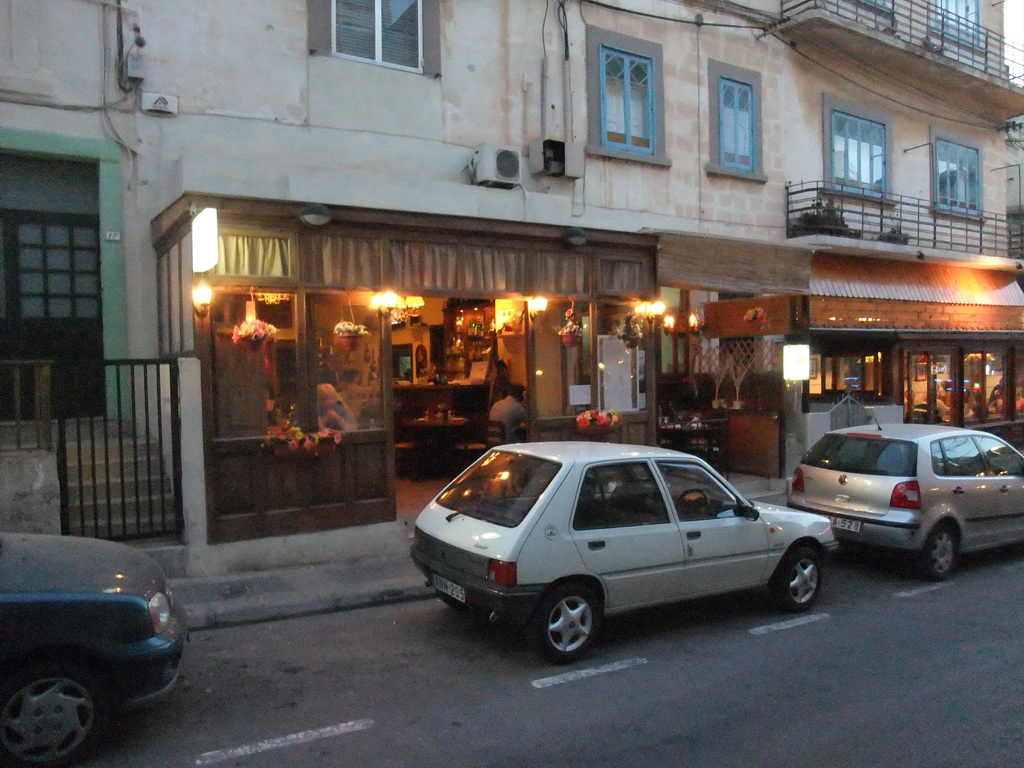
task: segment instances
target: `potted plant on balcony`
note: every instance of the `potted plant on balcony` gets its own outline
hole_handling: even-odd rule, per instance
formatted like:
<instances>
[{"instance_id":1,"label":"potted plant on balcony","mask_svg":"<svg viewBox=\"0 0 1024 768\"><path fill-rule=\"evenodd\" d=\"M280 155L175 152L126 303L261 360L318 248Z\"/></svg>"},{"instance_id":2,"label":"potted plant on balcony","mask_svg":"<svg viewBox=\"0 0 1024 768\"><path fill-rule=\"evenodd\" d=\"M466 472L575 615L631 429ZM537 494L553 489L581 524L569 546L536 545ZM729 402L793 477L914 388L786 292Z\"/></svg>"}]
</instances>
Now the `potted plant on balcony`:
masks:
<instances>
[{"instance_id":1,"label":"potted plant on balcony","mask_svg":"<svg viewBox=\"0 0 1024 768\"><path fill-rule=\"evenodd\" d=\"M900 227L896 226L891 228L887 231L882 233L878 236L878 241L888 243L905 245L909 243L910 235L902 231Z\"/></svg>"},{"instance_id":2,"label":"potted plant on balcony","mask_svg":"<svg viewBox=\"0 0 1024 768\"><path fill-rule=\"evenodd\" d=\"M835 207L834 203L830 200L823 202L819 199L814 201L810 209L800 214L790 226L790 236L795 237L813 234L858 238L861 233L850 229L846 223L841 210Z\"/></svg>"}]
</instances>

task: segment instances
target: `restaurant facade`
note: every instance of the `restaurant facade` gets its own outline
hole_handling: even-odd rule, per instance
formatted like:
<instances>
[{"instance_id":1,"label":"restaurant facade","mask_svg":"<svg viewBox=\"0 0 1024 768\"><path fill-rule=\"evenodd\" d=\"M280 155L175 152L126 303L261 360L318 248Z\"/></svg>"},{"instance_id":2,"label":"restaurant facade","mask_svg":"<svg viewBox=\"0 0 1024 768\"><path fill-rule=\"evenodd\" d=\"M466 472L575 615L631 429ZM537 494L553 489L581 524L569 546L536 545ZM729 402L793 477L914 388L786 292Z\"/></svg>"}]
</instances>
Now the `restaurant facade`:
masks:
<instances>
[{"instance_id":1,"label":"restaurant facade","mask_svg":"<svg viewBox=\"0 0 1024 768\"><path fill-rule=\"evenodd\" d=\"M588 230L571 244L561 228L324 207L326 221L314 227L298 218L302 206L287 202L183 197L153 221L153 239L160 257L160 313L162 354L195 354L199 361L206 509L204 539L217 544L366 525L396 519L396 472L418 473L437 463L439 448L449 456L449 477L483 451L498 370L526 390L528 440L588 439L578 431L576 416L584 410L617 411L622 421L610 439L635 443L652 443L655 429L654 354L657 318L636 315L636 307L655 296L655 237ZM284 446L290 429L312 436L322 429L316 394L326 383L338 393L348 416L345 427L317 452ZM197 237L192 222L205 210L217 211L216 260L204 273L193 272ZM274 326L273 338L256 343L238 334L248 317ZM567 341L562 333L569 313L580 325L580 337ZM636 346L620 337L628 317L640 335ZM451 436L419 439L416 422ZM207 284L211 294L197 305L192 288ZM354 340L337 331L361 326L362 335Z\"/></svg>"}]
</instances>

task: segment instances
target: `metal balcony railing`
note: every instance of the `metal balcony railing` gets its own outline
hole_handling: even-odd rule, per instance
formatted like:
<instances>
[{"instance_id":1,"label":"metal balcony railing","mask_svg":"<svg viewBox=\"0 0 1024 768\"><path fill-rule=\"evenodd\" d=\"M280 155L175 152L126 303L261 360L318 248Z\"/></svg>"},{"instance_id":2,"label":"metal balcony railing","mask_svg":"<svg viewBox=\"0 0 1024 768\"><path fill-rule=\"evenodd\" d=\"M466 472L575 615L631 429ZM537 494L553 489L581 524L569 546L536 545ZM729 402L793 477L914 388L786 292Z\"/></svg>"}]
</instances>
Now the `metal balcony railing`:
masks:
<instances>
[{"instance_id":1,"label":"metal balcony railing","mask_svg":"<svg viewBox=\"0 0 1024 768\"><path fill-rule=\"evenodd\" d=\"M781 12L784 20L798 20L802 15L814 12L825 13L862 26L866 31L883 34L943 55L986 75L1001 79L1009 84L1024 88L1024 48L974 22L926 0L782 0Z\"/></svg>"},{"instance_id":2,"label":"metal balcony railing","mask_svg":"<svg viewBox=\"0 0 1024 768\"><path fill-rule=\"evenodd\" d=\"M813 181L787 184L787 237L791 238L811 235L826 235L912 246L1016 258L1021 257L1024 244L1019 224L1012 226L1007 216L990 212L940 208L933 201L892 194L877 195L822 181Z\"/></svg>"}]
</instances>

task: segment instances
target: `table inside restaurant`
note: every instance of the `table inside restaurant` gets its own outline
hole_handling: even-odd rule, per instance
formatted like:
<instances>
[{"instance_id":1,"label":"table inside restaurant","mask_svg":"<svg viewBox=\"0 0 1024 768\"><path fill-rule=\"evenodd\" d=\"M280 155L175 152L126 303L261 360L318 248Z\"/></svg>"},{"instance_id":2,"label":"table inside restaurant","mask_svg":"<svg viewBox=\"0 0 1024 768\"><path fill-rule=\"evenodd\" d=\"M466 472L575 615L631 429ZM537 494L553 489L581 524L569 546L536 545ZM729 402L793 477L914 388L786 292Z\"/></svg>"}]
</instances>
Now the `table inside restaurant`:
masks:
<instances>
[{"instance_id":1,"label":"table inside restaurant","mask_svg":"<svg viewBox=\"0 0 1024 768\"><path fill-rule=\"evenodd\" d=\"M404 422L407 432L416 444L416 460L423 472L435 477L450 472L457 466L453 461L455 445L464 439L470 422L469 418L449 415L415 418Z\"/></svg>"},{"instance_id":2,"label":"table inside restaurant","mask_svg":"<svg viewBox=\"0 0 1024 768\"><path fill-rule=\"evenodd\" d=\"M729 472L728 449L728 418L701 419L687 421L673 422L658 424L658 441L661 446L699 456L720 471Z\"/></svg>"}]
</instances>

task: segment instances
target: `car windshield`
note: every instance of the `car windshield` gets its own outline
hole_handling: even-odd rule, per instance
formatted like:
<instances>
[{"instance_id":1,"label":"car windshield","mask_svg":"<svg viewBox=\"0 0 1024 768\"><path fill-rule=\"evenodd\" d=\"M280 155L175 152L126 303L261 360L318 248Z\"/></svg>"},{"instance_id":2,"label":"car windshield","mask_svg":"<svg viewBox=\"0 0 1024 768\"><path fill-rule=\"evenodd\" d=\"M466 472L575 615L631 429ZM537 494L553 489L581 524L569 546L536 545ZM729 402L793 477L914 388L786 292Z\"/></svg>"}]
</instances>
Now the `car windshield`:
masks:
<instances>
[{"instance_id":1,"label":"car windshield","mask_svg":"<svg viewBox=\"0 0 1024 768\"><path fill-rule=\"evenodd\" d=\"M916 443L856 434L827 434L807 452L802 461L805 465L838 471L872 475L910 477L916 475Z\"/></svg>"},{"instance_id":2,"label":"car windshield","mask_svg":"<svg viewBox=\"0 0 1024 768\"><path fill-rule=\"evenodd\" d=\"M560 464L539 458L503 451L492 451L438 496L437 503L458 513L510 528L518 526L560 469Z\"/></svg>"}]
</instances>

